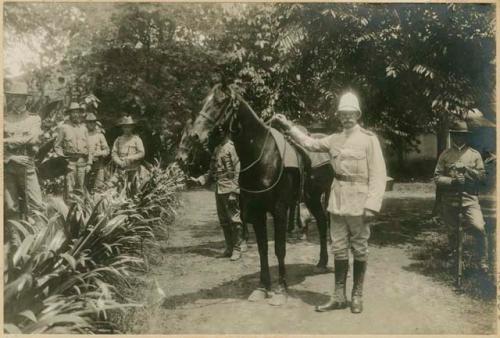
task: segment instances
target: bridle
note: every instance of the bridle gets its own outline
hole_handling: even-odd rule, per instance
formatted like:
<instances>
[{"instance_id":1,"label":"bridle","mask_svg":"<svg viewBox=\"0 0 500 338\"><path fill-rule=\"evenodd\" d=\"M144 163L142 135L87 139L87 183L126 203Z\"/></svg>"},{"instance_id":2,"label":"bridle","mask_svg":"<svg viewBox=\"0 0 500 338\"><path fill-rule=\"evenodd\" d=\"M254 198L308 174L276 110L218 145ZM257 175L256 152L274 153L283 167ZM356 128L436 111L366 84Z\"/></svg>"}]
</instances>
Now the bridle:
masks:
<instances>
[{"instance_id":1,"label":"bridle","mask_svg":"<svg viewBox=\"0 0 500 338\"><path fill-rule=\"evenodd\" d=\"M237 134L237 129L233 128L235 120L235 108L241 103L232 89L228 88L231 92L230 97L227 103L217 116L215 118L203 112L198 115L202 117L210 124L212 130L229 122L229 132L232 134ZM260 162L264 154L266 145L271 133L271 128L267 126L267 132L259 156L248 165L237 171L232 171L233 174L240 174L249 170ZM274 188L279 182L284 171L284 162L283 162L277 179L270 187L260 190L251 190L239 186L240 190L250 193L264 193ZM284 152L283 158L284 160L285 153ZM284 151L286 153L286 146Z\"/></svg>"}]
</instances>

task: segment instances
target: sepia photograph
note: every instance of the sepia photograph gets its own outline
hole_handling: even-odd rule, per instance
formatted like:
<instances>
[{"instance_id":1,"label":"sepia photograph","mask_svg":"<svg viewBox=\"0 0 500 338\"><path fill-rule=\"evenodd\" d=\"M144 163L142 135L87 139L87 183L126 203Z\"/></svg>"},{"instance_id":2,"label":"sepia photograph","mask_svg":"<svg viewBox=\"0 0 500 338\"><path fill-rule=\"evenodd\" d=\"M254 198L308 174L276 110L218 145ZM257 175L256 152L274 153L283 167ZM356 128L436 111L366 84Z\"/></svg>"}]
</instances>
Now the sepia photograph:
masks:
<instances>
[{"instance_id":1,"label":"sepia photograph","mask_svg":"<svg viewBox=\"0 0 500 338\"><path fill-rule=\"evenodd\" d=\"M3 334L258 335L497 335L498 314L496 200L496 68L497 4L493 2L344 3L156 2L7 2L3 4Z\"/></svg>"}]
</instances>

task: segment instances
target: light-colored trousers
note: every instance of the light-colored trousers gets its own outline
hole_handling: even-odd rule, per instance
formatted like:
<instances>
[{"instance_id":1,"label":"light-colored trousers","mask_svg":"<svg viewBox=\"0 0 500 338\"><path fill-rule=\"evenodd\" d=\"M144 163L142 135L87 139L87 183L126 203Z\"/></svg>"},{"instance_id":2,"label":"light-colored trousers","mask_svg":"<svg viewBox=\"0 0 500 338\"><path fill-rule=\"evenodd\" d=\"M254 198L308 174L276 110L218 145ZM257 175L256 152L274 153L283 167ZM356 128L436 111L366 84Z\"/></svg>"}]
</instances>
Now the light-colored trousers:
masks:
<instances>
[{"instance_id":1,"label":"light-colored trousers","mask_svg":"<svg viewBox=\"0 0 500 338\"><path fill-rule=\"evenodd\" d=\"M77 159L79 160L69 162L68 167L70 170L67 174L65 178L65 198L67 201L71 194L74 190L78 190L83 191L85 184L85 179L87 172L87 161L83 158Z\"/></svg>"},{"instance_id":2,"label":"light-colored trousers","mask_svg":"<svg viewBox=\"0 0 500 338\"><path fill-rule=\"evenodd\" d=\"M478 203L473 203L475 204L464 206L463 209L463 221L464 225L474 227L478 232L484 233L485 229L485 223L481 208ZM450 231L454 230L458 224L459 216L459 208L451 205L445 204L442 208L442 217L443 221Z\"/></svg>"},{"instance_id":3,"label":"light-colored trousers","mask_svg":"<svg viewBox=\"0 0 500 338\"><path fill-rule=\"evenodd\" d=\"M4 166L4 187L5 191L4 204L5 208L4 223L4 240L16 245L19 239L16 232L13 228L13 224L9 224L8 220L18 220L24 217L35 217L35 211L43 211L44 207L41 190L36 172L34 163L28 167L9 161Z\"/></svg>"},{"instance_id":4,"label":"light-colored trousers","mask_svg":"<svg viewBox=\"0 0 500 338\"><path fill-rule=\"evenodd\" d=\"M343 216L334 214L330 214L331 223L330 227L331 235L333 241L332 246L332 250L336 260L348 260L349 256L349 249L351 249L355 260L366 261L368 257L368 240L370 236L370 226L364 222L363 216Z\"/></svg>"}]
</instances>

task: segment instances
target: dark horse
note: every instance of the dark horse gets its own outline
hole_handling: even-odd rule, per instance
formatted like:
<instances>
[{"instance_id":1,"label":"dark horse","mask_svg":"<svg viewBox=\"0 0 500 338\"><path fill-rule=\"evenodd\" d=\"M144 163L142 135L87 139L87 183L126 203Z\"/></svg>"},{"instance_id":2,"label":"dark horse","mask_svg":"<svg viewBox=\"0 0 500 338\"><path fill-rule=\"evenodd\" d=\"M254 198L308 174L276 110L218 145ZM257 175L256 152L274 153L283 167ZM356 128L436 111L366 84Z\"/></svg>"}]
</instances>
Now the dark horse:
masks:
<instances>
[{"instance_id":1,"label":"dark horse","mask_svg":"<svg viewBox=\"0 0 500 338\"><path fill-rule=\"evenodd\" d=\"M253 300L268 297L268 292L271 288L271 282L268 259L268 243L266 227L266 213L270 211L274 220L275 253L279 263L279 286L271 303L277 305L283 304L286 300L286 292L287 286L285 264L287 228L287 217L290 209L296 205L300 194L300 177L298 168L286 168L280 155L277 143L270 133L270 129L255 113L244 99L233 88L220 85L214 86L206 98L202 109L194 122L188 125L184 133L177 156L178 161L184 168L195 150L207 145L210 136L216 127L220 126L228 130L241 163L239 176L240 200L243 222L254 226L260 259L260 287L253 292L249 299ZM326 269L328 260L327 245L327 228L326 215L321 202L321 196L324 192L326 186L328 190L333 179L333 171L320 167L316 174L307 177L304 188L307 205L316 219L320 235L320 259L318 266Z\"/></svg>"}]
</instances>

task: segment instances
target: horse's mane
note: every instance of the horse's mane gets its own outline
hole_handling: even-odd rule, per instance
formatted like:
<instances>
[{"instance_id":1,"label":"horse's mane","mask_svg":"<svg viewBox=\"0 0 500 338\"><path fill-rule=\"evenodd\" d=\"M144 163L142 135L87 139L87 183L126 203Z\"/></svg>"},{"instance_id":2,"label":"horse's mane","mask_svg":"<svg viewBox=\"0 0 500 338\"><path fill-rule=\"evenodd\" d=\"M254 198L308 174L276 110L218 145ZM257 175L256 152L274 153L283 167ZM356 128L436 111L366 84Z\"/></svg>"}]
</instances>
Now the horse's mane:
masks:
<instances>
[{"instance_id":1,"label":"horse's mane","mask_svg":"<svg viewBox=\"0 0 500 338\"><path fill-rule=\"evenodd\" d=\"M247 109L254 117L258 122L263 127L267 129L268 128L267 125L265 125L264 121L259 117L248 103L240 94L234 92L237 98Z\"/></svg>"}]
</instances>

